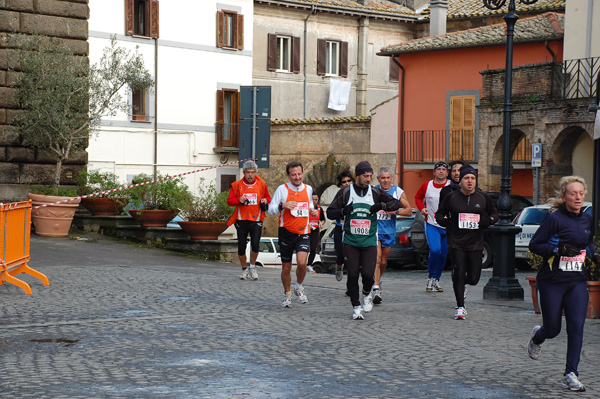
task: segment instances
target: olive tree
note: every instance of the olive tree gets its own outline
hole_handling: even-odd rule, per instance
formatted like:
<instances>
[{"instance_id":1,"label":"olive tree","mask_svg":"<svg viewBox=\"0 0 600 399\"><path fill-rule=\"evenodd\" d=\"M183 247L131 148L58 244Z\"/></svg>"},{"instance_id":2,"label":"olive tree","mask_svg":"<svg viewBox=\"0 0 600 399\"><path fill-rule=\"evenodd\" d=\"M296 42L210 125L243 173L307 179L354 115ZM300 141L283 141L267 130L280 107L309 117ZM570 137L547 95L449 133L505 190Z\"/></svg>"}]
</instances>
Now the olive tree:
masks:
<instances>
[{"instance_id":1,"label":"olive tree","mask_svg":"<svg viewBox=\"0 0 600 399\"><path fill-rule=\"evenodd\" d=\"M134 90L148 90L153 86L154 82L137 49L132 52L117 45L116 38L112 38L110 46L104 49L101 59L90 67L87 57L78 55L63 41L43 36L30 36L18 35L13 38L15 49L19 59L20 72L15 82L16 96L22 111L13 123L20 129L23 145L51 151L56 160L54 179L55 190L58 191L63 163L74 153L87 147L90 136L95 133L103 117L116 115L120 111L127 112L128 104L126 93L127 88Z\"/></svg>"}]
</instances>

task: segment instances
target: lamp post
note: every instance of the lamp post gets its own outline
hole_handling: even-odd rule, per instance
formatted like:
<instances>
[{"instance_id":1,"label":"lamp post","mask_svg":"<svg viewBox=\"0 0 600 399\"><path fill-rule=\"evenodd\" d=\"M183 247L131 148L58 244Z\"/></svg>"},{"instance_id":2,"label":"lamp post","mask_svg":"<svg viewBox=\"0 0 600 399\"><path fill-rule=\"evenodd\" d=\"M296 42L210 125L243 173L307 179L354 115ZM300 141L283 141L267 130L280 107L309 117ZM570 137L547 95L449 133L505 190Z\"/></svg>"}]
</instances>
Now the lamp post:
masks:
<instances>
[{"instance_id":1,"label":"lamp post","mask_svg":"<svg viewBox=\"0 0 600 399\"><path fill-rule=\"evenodd\" d=\"M504 99L502 150L502 172L500 190L500 198L498 202L499 221L488 229L493 236L493 275L483 289L483 299L524 300L524 291L515 276L515 235L522 230L513 224L511 218L511 201L510 197L511 185L511 178L510 174L511 162L510 151L512 74L514 29L518 16L515 11L515 0L509 0L508 12L504 17L507 29L507 36ZM489 9L494 10L502 8L507 0L483 0L484 5ZM519 0L524 4L533 4L539 0Z\"/></svg>"}]
</instances>

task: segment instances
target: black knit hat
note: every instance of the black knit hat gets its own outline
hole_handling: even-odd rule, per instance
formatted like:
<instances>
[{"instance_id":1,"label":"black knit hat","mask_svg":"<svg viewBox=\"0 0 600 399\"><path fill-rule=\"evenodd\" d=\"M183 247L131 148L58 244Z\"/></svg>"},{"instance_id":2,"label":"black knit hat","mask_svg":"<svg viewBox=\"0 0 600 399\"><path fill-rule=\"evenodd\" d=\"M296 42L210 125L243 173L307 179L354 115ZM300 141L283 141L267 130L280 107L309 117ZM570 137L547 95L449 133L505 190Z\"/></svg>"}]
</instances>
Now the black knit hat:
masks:
<instances>
[{"instance_id":1,"label":"black knit hat","mask_svg":"<svg viewBox=\"0 0 600 399\"><path fill-rule=\"evenodd\" d=\"M460 180L458 181L461 181L465 175L469 174L473 174L477 179L477 174L474 168L470 165L464 165L460 170Z\"/></svg>"},{"instance_id":2,"label":"black knit hat","mask_svg":"<svg viewBox=\"0 0 600 399\"><path fill-rule=\"evenodd\" d=\"M366 173L373 173L373 169L369 162L367 161L361 161L356 165L355 170L355 176L359 176Z\"/></svg>"}]
</instances>

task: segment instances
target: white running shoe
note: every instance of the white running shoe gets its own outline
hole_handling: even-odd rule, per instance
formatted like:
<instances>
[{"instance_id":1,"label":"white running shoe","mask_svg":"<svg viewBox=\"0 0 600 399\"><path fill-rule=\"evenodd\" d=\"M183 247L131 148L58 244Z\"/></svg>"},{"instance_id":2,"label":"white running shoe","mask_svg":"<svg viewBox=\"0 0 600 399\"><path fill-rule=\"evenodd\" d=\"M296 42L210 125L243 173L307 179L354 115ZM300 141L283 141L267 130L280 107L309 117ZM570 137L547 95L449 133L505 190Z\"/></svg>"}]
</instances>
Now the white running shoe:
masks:
<instances>
[{"instance_id":1,"label":"white running shoe","mask_svg":"<svg viewBox=\"0 0 600 399\"><path fill-rule=\"evenodd\" d=\"M361 306L356 306L353 308L353 312L352 319L355 320L364 320L364 315L363 317L362 310L363 310Z\"/></svg>"},{"instance_id":2,"label":"white running shoe","mask_svg":"<svg viewBox=\"0 0 600 399\"><path fill-rule=\"evenodd\" d=\"M291 294L291 293L289 294L285 294L284 299L282 303L282 306L287 308L291 308L292 307Z\"/></svg>"},{"instance_id":3,"label":"white running shoe","mask_svg":"<svg viewBox=\"0 0 600 399\"><path fill-rule=\"evenodd\" d=\"M307 272L310 273L316 273L316 272L313 268L313 267L309 265L308 267L307 265Z\"/></svg>"},{"instance_id":4,"label":"white running shoe","mask_svg":"<svg viewBox=\"0 0 600 399\"><path fill-rule=\"evenodd\" d=\"M336 265L336 269L335 276L337 281L342 281L343 277L343 265L342 267L338 269Z\"/></svg>"},{"instance_id":5,"label":"white running shoe","mask_svg":"<svg viewBox=\"0 0 600 399\"><path fill-rule=\"evenodd\" d=\"M382 302L381 288L374 288L372 291L373 299L373 303L376 304L381 304Z\"/></svg>"},{"instance_id":6,"label":"white running shoe","mask_svg":"<svg viewBox=\"0 0 600 399\"><path fill-rule=\"evenodd\" d=\"M308 302L308 301L307 297L304 292L304 288L302 286L300 287L296 287L294 290L295 295L298 297L298 302L304 304Z\"/></svg>"},{"instance_id":7,"label":"white running shoe","mask_svg":"<svg viewBox=\"0 0 600 399\"><path fill-rule=\"evenodd\" d=\"M541 348L541 346L534 343L533 339L537 331L542 327L538 325L533 327L527 346L527 351L530 358L536 360L538 359L540 354Z\"/></svg>"},{"instance_id":8,"label":"white running shoe","mask_svg":"<svg viewBox=\"0 0 600 399\"><path fill-rule=\"evenodd\" d=\"M369 312L372 310L373 306L373 296L371 291L368 295L364 295L363 293L363 303L362 307L364 311L368 313Z\"/></svg>"},{"instance_id":9,"label":"white running shoe","mask_svg":"<svg viewBox=\"0 0 600 399\"><path fill-rule=\"evenodd\" d=\"M435 279L433 282L433 291L438 292L442 292L444 291L440 284L439 279Z\"/></svg>"},{"instance_id":10,"label":"white running shoe","mask_svg":"<svg viewBox=\"0 0 600 399\"><path fill-rule=\"evenodd\" d=\"M469 285L467 284L465 284L464 289L464 299L466 299L468 294L468 289Z\"/></svg>"},{"instance_id":11,"label":"white running shoe","mask_svg":"<svg viewBox=\"0 0 600 399\"><path fill-rule=\"evenodd\" d=\"M426 290L427 292L431 292L433 291L433 287L434 279L430 277L429 277L427 281Z\"/></svg>"},{"instance_id":12,"label":"white running shoe","mask_svg":"<svg viewBox=\"0 0 600 399\"><path fill-rule=\"evenodd\" d=\"M258 280L259 278L257 273L256 268L252 267L254 268L249 268L250 272L249 272L251 281L252 280Z\"/></svg>"},{"instance_id":13,"label":"white running shoe","mask_svg":"<svg viewBox=\"0 0 600 399\"><path fill-rule=\"evenodd\" d=\"M565 375L562 383L562 387L565 388L569 389L572 391L584 391L586 390L583 384L578 380L578 376L573 372L568 373L570 374Z\"/></svg>"},{"instance_id":14,"label":"white running shoe","mask_svg":"<svg viewBox=\"0 0 600 399\"><path fill-rule=\"evenodd\" d=\"M463 307L456 307L455 320L464 320L467 313L465 308Z\"/></svg>"},{"instance_id":15,"label":"white running shoe","mask_svg":"<svg viewBox=\"0 0 600 399\"><path fill-rule=\"evenodd\" d=\"M243 280L247 280L249 277L249 273L248 268L244 268L240 276L240 279Z\"/></svg>"}]
</instances>

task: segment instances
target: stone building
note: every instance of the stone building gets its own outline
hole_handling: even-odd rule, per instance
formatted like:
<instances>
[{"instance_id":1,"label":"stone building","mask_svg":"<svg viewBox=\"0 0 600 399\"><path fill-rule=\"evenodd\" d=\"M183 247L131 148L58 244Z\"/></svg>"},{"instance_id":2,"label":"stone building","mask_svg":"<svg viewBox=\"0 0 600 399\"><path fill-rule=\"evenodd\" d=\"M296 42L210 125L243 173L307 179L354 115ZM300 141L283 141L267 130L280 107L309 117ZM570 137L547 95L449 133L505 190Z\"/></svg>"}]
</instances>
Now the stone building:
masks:
<instances>
[{"instance_id":1,"label":"stone building","mask_svg":"<svg viewBox=\"0 0 600 399\"><path fill-rule=\"evenodd\" d=\"M30 184L47 184L52 181L55 168L55 159L46 151L22 147L20 136L11 123L19 111L19 105L14 96L15 90L13 86L19 69L13 49L9 48L3 39L0 43L0 201L24 200ZM89 9L87 0L2 0L0 4L0 37L5 38L11 33L39 34L61 39L71 46L76 54L88 57L88 27ZM87 153L83 151L73 155L63 168L61 180L61 184L71 184L75 176L87 163Z\"/></svg>"}]
</instances>

